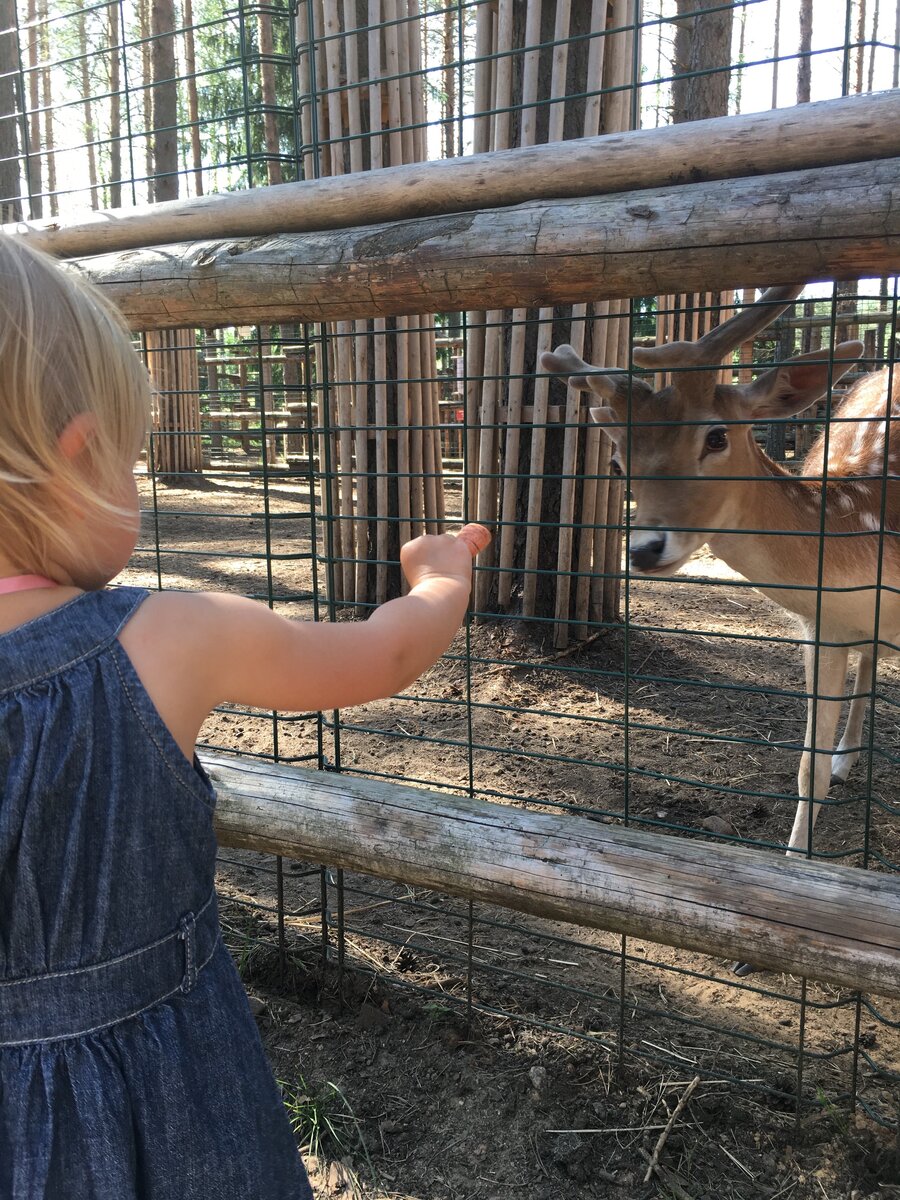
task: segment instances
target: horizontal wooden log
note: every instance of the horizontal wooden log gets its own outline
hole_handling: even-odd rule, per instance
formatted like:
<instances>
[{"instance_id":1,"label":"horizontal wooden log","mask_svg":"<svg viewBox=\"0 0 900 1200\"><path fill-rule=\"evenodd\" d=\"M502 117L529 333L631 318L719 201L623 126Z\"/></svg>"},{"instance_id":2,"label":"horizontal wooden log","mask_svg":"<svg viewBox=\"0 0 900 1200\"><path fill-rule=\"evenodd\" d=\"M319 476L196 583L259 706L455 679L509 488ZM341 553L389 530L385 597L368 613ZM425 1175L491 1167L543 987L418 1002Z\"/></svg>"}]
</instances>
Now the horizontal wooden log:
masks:
<instances>
[{"instance_id":1,"label":"horizontal wooden log","mask_svg":"<svg viewBox=\"0 0 900 1200\"><path fill-rule=\"evenodd\" d=\"M529 812L482 801L342 775L206 755L202 759L218 791L216 826L221 844L332 865L549 918L630 935L874 993L900 997L900 879L874 872L609 826L580 816Z\"/></svg>"},{"instance_id":2,"label":"horizontal wooden log","mask_svg":"<svg viewBox=\"0 0 900 1200\"><path fill-rule=\"evenodd\" d=\"M237 237L341 228L513 205L537 199L569 198L900 156L900 91L893 90L753 114L710 119L658 129L634 131L453 159L406 165L378 171L162 203L146 208L95 213L73 222L23 222L3 227L60 256L87 255L211 237Z\"/></svg>"},{"instance_id":3,"label":"horizontal wooden log","mask_svg":"<svg viewBox=\"0 0 900 1200\"><path fill-rule=\"evenodd\" d=\"M561 303L820 279L849 279L900 272L900 158L770 176L725 180L578 200L554 201L357 229L157 248L78 260L79 267L111 294L135 329L347 319L477 309L548 306Z\"/></svg>"}]
</instances>

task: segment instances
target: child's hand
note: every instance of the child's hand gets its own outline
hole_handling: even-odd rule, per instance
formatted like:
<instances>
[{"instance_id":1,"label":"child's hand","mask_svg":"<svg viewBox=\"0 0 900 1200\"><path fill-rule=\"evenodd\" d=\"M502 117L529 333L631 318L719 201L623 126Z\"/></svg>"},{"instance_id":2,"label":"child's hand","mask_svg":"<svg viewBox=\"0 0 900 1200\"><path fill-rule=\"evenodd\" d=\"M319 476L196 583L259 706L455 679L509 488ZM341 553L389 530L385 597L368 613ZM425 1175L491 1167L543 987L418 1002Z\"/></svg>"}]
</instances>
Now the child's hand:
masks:
<instances>
[{"instance_id":1,"label":"child's hand","mask_svg":"<svg viewBox=\"0 0 900 1200\"><path fill-rule=\"evenodd\" d=\"M471 579L472 561L476 555L488 545L491 539L489 531L482 525L472 523L466 525L458 535L423 535L407 543L401 548L400 559L404 574L411 588L427 579L438 577L456 579L468 587Z\"/></svg>"}]
</instances>

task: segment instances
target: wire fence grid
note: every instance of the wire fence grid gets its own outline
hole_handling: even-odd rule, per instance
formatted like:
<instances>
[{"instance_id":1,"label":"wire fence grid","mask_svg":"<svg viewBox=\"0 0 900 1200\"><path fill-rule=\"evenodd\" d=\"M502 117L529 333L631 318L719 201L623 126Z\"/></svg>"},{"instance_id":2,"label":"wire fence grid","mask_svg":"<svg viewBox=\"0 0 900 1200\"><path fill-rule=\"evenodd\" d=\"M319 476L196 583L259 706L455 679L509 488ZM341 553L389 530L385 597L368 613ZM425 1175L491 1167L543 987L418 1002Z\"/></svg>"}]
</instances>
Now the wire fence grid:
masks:
<instances>
[{"instance_id":1,"label":"wire fence grid","mask_svg":"<svg viewBox=\"0 0 900 1200\"><path fill-rule=\"evenodd\" d=\"M239 591L296 618L357 619L400 588L396 549L409 535L487 516L496 531L494 557L477 571L473 617L442 660L400 698L338 713L288 714L221 708L202 731L202 747L593 817L600 821L782 851L791 827L807 694L793 620L713 555L699 550L674 578L645 578L628 570L640 471L588 422L585 402L539 370L540 351L570 340L599 366L628 367L629 346L700 335L740 302L725 291L530 311L449 313L412 318L145 333L142 340L158 395L152 442L140 475L147 522L128 580L149 585ZM0 80L0 187L7 219L68 217L79 207L114 208L570 137L762 109L898 85L900 14L856 1L814 8L784 0L752 0L699 7L694 35L671 0L587 4L298 0L64 5L10 4ZM653 1075L684 1069L787 1112L843 1104L896 1127L900 1012L894 1003L763 972L739 979L726 962L499 911L330 869L245 853L222 852L220 885L224 926L239 959L305 964L326 990L365 975L499 1030L535 1028L588 1045L599 1061ZM900 871L900 799L897 788L900 679L885 637L877 682L854 684L868 699L860 765L828 795L808 853L872 870ZM852 336L864 342L855 376L894 366L899 329L896 278L815 284L726 368L723 378L747 384L760 370ZM819 433L833 438L846 379L796 419L757 423L756 442L793 473ZM897 556L897 529L886 523L889 436L873 528L881 598L897 595L881 573ZM825 522L816 532L819 596L827 595ZM654 423L629 410L629 445Z\"/></svg>"}]
</instances>

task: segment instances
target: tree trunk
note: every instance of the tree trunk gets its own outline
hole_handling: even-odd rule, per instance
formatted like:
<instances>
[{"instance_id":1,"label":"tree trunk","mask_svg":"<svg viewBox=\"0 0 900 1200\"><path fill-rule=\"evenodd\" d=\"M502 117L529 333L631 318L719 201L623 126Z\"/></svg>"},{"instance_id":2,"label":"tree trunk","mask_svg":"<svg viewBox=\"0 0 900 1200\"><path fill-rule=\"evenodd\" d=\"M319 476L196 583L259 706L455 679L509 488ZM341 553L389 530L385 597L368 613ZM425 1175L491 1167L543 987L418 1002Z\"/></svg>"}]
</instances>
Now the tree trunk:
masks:
<instances>
[{"instance_id":1,"label":"tree trunk","mask_svg":"<svg viewBox=\"0 0 900 1200\"><path fill-rule=\"evenodd\" d=\"M151 32L153 40L151 52L152 74L153 153L154 197L157 201L174 200L178 195L177 92L174 30L175 26L174 0L151 0Z\"/></svg>"},{"instance_id":2,"label":"tree trunk","mask_svg":"<svg viewBox=\"0 0 900 1200\"><path fill-rule=\"evenodd\" d=\"M98 184L96 137L94 122L91 81L89 68L90 64L88 44L86 15L84 9L79 7L77 28L78 32L83 110L83 124L88 164L88 172L90 191L90 205L92 209L100 209L100 200Z\"/></svg>"},{"instance_id":3,"label":"tree trunk","mask_svg":"<svg viewBox=\"0 0 900 1200\"><path fill-rule=\"evenodd\" d=\"M813 0L800 0L800 38L798 50L797 81L797 104L809 103L811 94L811 65L813 14Z\"/></svg>"},{"instance_id":4,"label":"tree trunk","mask_svg":"<svg viewBox=\"0 0 900 1200\"><path fill-rule=\"evenodd\" d=\"M185 51L185 67L190 127L191 155L194 178L194 194L199 197L204 194L202 164L202 155L197 84L192 0L183 0Z\"/></svg>"},{"instance_id":5,"label":"tree trunk","mask_svg":"<svg viewBox=\"0 0 900 1200\"><path fill-rule=\"evenodd\" d=\"M28 119L29 141L26 167L30 208L30 216L37 218L43 217L43 209L40 146L41 138L39 105L40 81L38 70L39 50L39 32L36 0L28 0L27 14L28 26L27 58L28 62L28 103L29 115Z\"/></svg>"},{"instance_id":6,"label":"tree trunk","mask_svg":"<svg viewBox=\"0 0 900 1200\"><path fill-rule=\"evenodd\" d=\"M740 115L742 110L743 65L745 56L747 21L747 8L745 4L741 9L740 18L740 29L737 59L738 67L735 87L734 106L735 115Z\"/></svg>"},{"instance_id":7,"label":"tree trunk","mask_svg":"<svg viewBox=\"0 0 900 1200\"><path fill-rule=\"evenodd\" d=\"M442 124L443 157L452 158L461 153L461 149L457 146L457 122L456 118L457 110L456 94L457 84L457 75L454 63L456 57L455 48L456 21L457 13L453 5L447 5L444 15L443 38L445 67L443 73Z\"/></svg>"},{"instance_id":8,"label":"tree trunk","mask_svg":"<svg viewBox=\"0 0 900 1200\"><path fill-rule=\"evenodd\" d=\"M121 207L122 199L122 153L121 130L121 99L120 94L121 85L120 56L122 52L119 23L119 0L111 0L108 9L108 34L110 65L110 120L109 124L110 146L110 163L109 174L110 206L115 209Z\"/></svg>"},{"instance_id":9,"label":"tree trunk","mask_svg":"<svg viewBox=\"0 0 900 1200\"><path fill-rule=\"evenodd\" d=\"M16 83L18 77L19 57L17 16L15 0L0 0L0 208L6 221L19 221L22 216L18 126L19 114Z\"/></svg>"},{"instance_id":10,"label":"tree trunk","mask_svg":"<svg viewBox=\"0 0 900 1200\"><path fill-rule=\"evenodd\" d=\"M854 89L856 93L861 93L863 88L865 57L866 13L866 0L857 0L858 6L858 21L856 35L855 62L855 80Z\"/></svg>"},{"instance_id":11,"label":"tree trunk","mask_svg":"<svg viewBox=\"0 0 900 1200\"><path fill-rule=\"evenodd\" d=\"M727 113L730 74L733 9L732 5L710 6L709 0L677 0L674 75L672 86L673 123L691 121Z\"/></svg>"},{"instance_id":12,"label":"tree trunk","mask_svg":"<svg viewBox=\"0 0 900 1200\"><path fill-rule=\"evenodd\" d=\"M139 208L117 214L114 222L102 214L74 221L30 226L27 234L34 244L58 256L82 255L212 237L266 236L274 229L285 232L319 231L511 206L529 201L596 196L722 179L900 157L900 95L892 91L743 116L520 148L451 160L438 160L277 186L263 191L252 189Z\"/></svg>"},{"instance_id":13,"label":"tree trunk","mask_svg":"<svg viewBox=\"0 0 900 1200\"><path fill-rule=\"evenodd\" d=\"M872 92L874 85L874 81L876 57L876 52L879 48L878 45L878 33L880 18L880 5L879 0L875 0L873 11L872 28L873 32L869 52L869 67L867 79L867 90Z\"/></svg>"},{"instance_id":14,"label":"tree trunk","mask_svg":"<svg viewBox=\"0 0 900 1200\"><path fill-rule=\"evenodd\" d=\"M673 123L678 124L727 116L728 109L733 13L731 5L711 8L707 0L677 0L674 76L672 87ZM729 307L734 297L715 289L701 294L683 293L657 298L657 340L693 340L714 323L712 308L718 306ZM667 373L659 372L656 377L656 387L663 387L669 381ZM776 7L776 38L779 17Z\"/></svg>"},{"instance_id":15,"label":"tree trunk","mask_svg":"<svg viewBox=\"0 0 900 1200\"><path fill-rule=\"evenodd\" d=\"M58 198L56 192L57 182L55 152L55 140L52 102L51 73L48 65L50 58L49 16L47 0L39 0L38 11L40 26L40 57L44 65L41 69L41 101L44 112L43 152L46 157L47 189L49 196L49 210L51 218L58 216Z\"/></svg>"},{"instance_id":16,"label":"tree trunk","mask_svg":"<svg viewBox=\"0 0 900 1200\"><path fill-rule=\"evenodd\" d=\"M153 77L151 47L151 31L150 0L137 0L139 27L139 35L141 43L141 73L142 83L141 94L144 137L144 149L147 198L148 203L152 203L156 200L154 174L154 142L152 131L154 122L153 113Z\"/></svg>"},{"instance_id":17,"label":"tree trunk","mask_svg":"<svg viewBox=\"0 0 900 1200\"><path fill-rule=\"evenodd\" d=\"M752 956L754 964L859 990L900 997L900 888L895 877L856 868L610 826L579 815L527 811L493 803L347 775L204 755L203 762L217 788L216 832L221 845L283 855L295 861L329 864L560 921L616 931L733 960Z\"/></svg>"},{"instance_id":18,"label":"tree trunk","mask_svg":"<svg viewBox=\"0 0 900 1200\"><path fill-rule=\"evenodd\" d=\"M272 59L274 51L271 13L261 7L257 14L259 42L261 95L263 108L263 126L266 151L266 165L267 181L269 185L282 183L282 176L280 149L276 116L276 108L277 102L274 65Z\"/></svg>"}]
</instances>

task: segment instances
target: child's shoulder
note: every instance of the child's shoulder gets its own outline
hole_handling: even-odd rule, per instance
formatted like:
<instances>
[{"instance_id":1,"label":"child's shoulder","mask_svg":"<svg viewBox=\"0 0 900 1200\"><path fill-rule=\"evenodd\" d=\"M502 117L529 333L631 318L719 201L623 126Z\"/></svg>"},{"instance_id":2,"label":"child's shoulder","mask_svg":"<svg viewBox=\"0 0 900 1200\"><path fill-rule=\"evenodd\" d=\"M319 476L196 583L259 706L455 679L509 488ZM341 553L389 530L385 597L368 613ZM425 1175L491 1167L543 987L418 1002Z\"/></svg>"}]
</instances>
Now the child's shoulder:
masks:
<instances>
[{"instance_id":1,"label":"child's shoulder","mask_svg":"<svg viewBox=\"0 0 900 1200\"><path fill-rule=\"evenodd\" d=\"M214 592L166 590L146 593L146 598L136 610L131 624L142 629L161 644L172 640L181 644L189 643L198 648L225 634L243 621L251 620L260 612L268 612L265 606L243 597Z\"/></svg>"},{"instance_id":2,"label":"child's shoulder","mask_svg":"<svg viewBox=\"0 0 900 1200\"><path fill-rule=\"evenodd\" d=\"M147 593L121 632L120 639L129 651L146 649L152 654L164 657L174 655L179 663L185 664L206 652L216 637L220 635L220 598L215 593L168 590Z\"/></svg>"},{"instance_id":3,"label":"child's shoulder","mask_svg":"<svg viewBox=\"0 0 900 1200\"><path fill-rule=\"evenodd\" d=\"M200 726L212 708L224 698L217 680L221 662L231 653L232 636L219 617L220 606L214 593L164 591L148 593L118 633L118 639L157 710L186 756L190 760Z\"/></svg>"}]
</instances>

